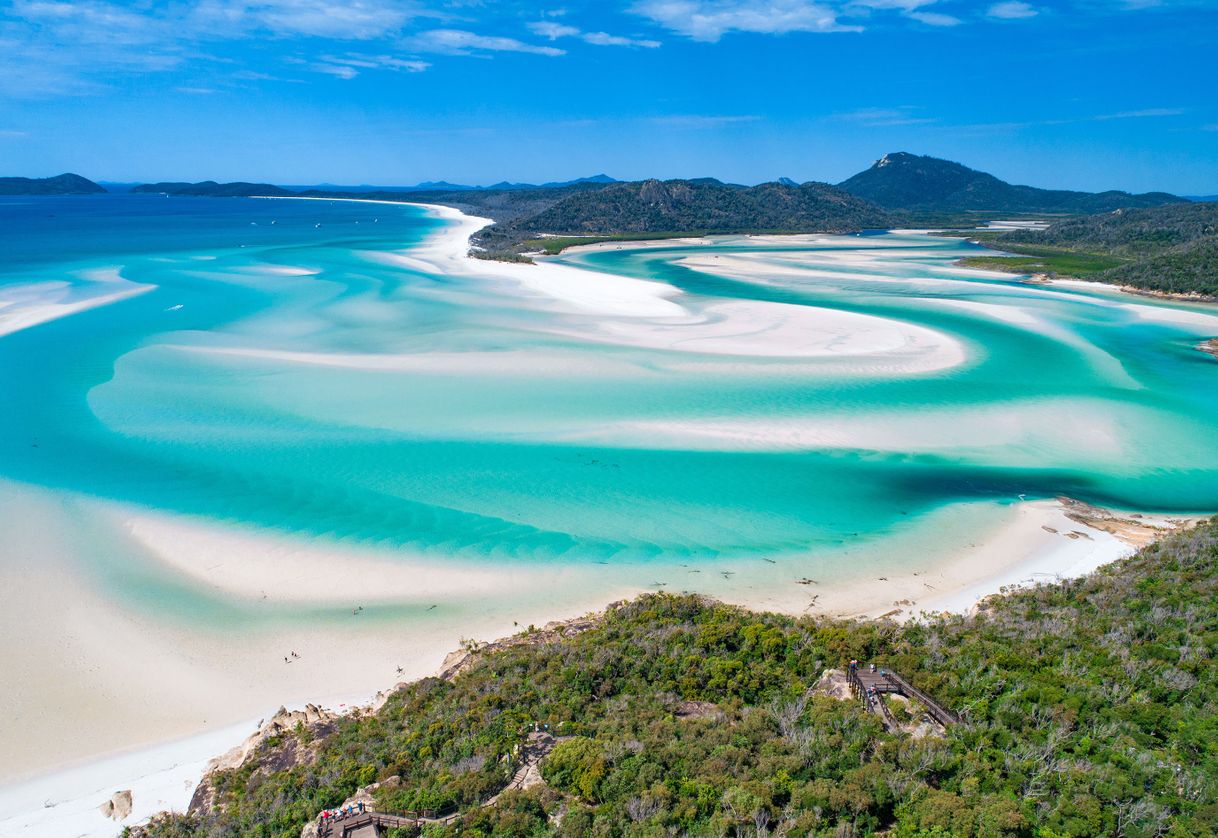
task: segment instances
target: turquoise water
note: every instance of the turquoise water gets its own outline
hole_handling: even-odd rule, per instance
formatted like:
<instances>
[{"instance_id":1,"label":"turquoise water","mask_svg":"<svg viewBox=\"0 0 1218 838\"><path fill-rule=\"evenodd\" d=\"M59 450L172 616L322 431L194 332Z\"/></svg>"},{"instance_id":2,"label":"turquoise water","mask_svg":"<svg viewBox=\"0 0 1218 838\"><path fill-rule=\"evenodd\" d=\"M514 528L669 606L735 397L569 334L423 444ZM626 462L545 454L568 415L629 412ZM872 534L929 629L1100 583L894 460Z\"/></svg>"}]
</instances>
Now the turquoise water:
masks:
<instances>
[{"instance_id":1,"label":"turquoise water","mask_svg":"<svg viewBox=\"0 0 1218 838\"><path fill-rule=\"evenodd\" d=\"M563 258L572 267L668 282L693 313L731 302L774 303L876 316L929 329L962 348L960 364L908 373L847 355L820 359L698 353L584 337L596 315L563 310L494 277L448 275L383 255L408 250L444 224L415 208L346 203L112 196L0 203L0 300L63 281L74 296L101 293L126 281L155 287L145 293L0 336L0 478L326 543L360 545L453 561L552 563L668 563L830 552L861 539L882 545L948 506L1068 495L1121 508L1175 512L1218 511L1218 364L1193 347L1218 333L1218 310L1141 300L1098 289L1036 287L951 267L971 244L901 234L831 239L809 246L729 238L708 247L621 248ZM690 268L685 258L727 256L745 273Z\"/></svg>"}]
</instances>

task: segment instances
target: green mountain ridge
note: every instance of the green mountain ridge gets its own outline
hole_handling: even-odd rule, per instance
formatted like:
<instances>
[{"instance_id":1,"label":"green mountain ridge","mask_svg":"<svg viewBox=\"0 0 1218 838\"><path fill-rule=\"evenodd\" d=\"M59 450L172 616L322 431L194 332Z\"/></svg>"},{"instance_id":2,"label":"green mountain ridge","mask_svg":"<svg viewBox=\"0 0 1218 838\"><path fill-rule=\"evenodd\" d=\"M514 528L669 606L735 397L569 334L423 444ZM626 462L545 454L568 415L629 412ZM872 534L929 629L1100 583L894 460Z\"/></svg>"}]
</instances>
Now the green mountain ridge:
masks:
<instances>
[{"instance_id":1,"label":"green mountain ridge","mask_svg":"<svg viewBox=\"0 0 1218 838\"><path fill-rule=\"evenodd\" d=\"M94 182L74 173L65 173L60 175L46 178L0 177L0 195L78 195L106 193L106 189Z\"/></svg>"},{"instance_id":2,"label":"green mountain ridge","mask_svg":"<svg viewBox=\"0 0 1218 838\"><path fill-rule=\"evenodd\" d=\"M527 219L527 225L546 232L582 234L681 231L730 232L771 231L812 232L847 232L882 227L892 221L888 214L874 206L826 183L808 183L796 186L773 182L751 187L732 186L709 180L651 180L610 185L602 189L566 196L549 209Z\"/></svg>"},{"instance_id":3,"label":"green mountain ridge","mask_svg":"<svg viewBox=\"0 0 1218 838\"><path fill-rule=\"evenodd\" d=\"M838 184L842 189L890 210L933 211L981 211L1023 213L1098 213L1128 207L1143 207L1182 202L1188 200L1161 191L1138 195L1116 190L1097 193L1046 189L1010 184L994 176L951 161L902 152L885 155L868 169Z\"/></svg>"}]
</instances>

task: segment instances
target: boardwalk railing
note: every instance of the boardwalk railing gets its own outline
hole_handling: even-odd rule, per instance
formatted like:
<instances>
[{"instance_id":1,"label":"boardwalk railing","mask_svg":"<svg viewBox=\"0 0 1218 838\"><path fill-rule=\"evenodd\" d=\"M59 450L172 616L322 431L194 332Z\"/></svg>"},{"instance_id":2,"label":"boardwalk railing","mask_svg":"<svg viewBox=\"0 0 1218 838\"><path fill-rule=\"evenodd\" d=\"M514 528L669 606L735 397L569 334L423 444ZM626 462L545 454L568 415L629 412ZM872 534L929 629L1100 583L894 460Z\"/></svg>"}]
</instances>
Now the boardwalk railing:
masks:
<instances>
[{"instance_id":1,"label":"boardwalk railing","mask_svg":"<svg viewBox=\"0 0 1218 838\"><path fill-rule=\"evenodd\" d=\"M959 723L960 719L958 715L942 706L897 674L889 671L885 673L885 677L896 685L901 693L908 697L916 699L926 707L929 715L942 725L947 726Z\"/></svg>"},{"instance_id":2,"label":"boardwalk railing","mask_svg":"<svg viewBox=\"0 0 1218 838\"><path fill-rule=\"evenodd\" d=\"M460 814L452 810L443 815L433 810L418 812L411 811L395 814L374 811L365 809L365 811L325 818L320 821L318 827L318 838L345 838L368 826L379 826L393 828L416 826L431 824L450 825L460 819Z\"/></svg>"},{"instance_id":3,"label":"boardwalk railing","mask_svg":"<svg viewBox=\"0 0 1218 838\"><path fill-rule=\"evenodd\" d=\"M890 729L895 729L897 724L888 707L881 697L883 694L894 693L919 701L926 709L928 715L941 725L947 726L959 723L959 717L938 703L897 674L887 670L871 671L860 668L847 669L847 680L853 693L867 709L880 715Z\"/></svg>"}]
</instances>

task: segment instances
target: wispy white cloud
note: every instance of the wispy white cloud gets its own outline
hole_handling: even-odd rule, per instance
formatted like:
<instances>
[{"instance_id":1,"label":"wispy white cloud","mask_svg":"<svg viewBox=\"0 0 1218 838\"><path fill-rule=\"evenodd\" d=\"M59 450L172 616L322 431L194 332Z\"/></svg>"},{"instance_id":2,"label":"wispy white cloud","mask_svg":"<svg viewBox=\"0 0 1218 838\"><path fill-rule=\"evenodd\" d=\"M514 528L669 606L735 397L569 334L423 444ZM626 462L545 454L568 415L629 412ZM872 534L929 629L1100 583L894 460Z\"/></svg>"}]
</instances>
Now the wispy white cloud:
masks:
<instances>
[{"instance_id":1,"label":"wispy white cloud","mask_svg":"<svg viewBox=\"0 0 1218 838\"><path fill-rule=\"evenodd\" d=\"M417 59L405 59L389 55L372 55L360 53L349 53L343 56L325 55L322 60L328 63L362 69L369 69L399 71L414 73L424 71L432 65L428 62Z\"/></svg>"},{"instance_id":2,"label":"wispy white cloud","mask_svg":"<svg viewBox=\"0 0 1218 838\"><path fill-rule=\"evenodd\" d=\"M218 91L214 88L206 87L179 86L174 88L175 92L191 95L209 95L214 94Z\"/></svg>"},{"instance_id":3,"label":"wispy white cloud","mask_svg":"<svg viewBox=\"0 0 1218 838\"><path fill-rule=\"evenodd\" d=\"M0 132L0 139L10 139L23 138L28 136L28 133L24 131L8 129L2 129Z\"/></svg>"},{"instance_id":4,"label":"wispy white cloud","mask_svg":"<svg viewBox=\"0 0 1218 838\"><path fill-rule=\"evenodd\" d=\"M1212 132L1218 132L1218 123L1213 123L1201 126L1201 131Z\"/></svg>"},{"instance_id":5,"label":"wispy white cloud","mask_svg":"<svg viewBox=\"0 0 1218 838\"><path fill-rule=\"evenodd\" d=\"M1101 121L1108 120L1165 117L1178 116L1187 112L1180 108L1164 108L1160 107L1137 110L1125 111L1097 116L1093 118Z\"/></svg>"},{"instance_id":6,"label":"wispy white cloud","mask_svg":"<svg viewBox=\"0 0 1218 838\"><path fill-rule=\"evenodd\" d=\"M559 56L565 54L565 50L555 47L530 44L510 37L481 35L470 31L451 29L436 29L419 33L409 38L407 42L412 48L419 51L458 55L466 55L490 52L504 52L525 53L549 56Z\"/></svg>"},{"instance_id":7,"label":"wispy white cloud","mask_svg":"<svg viewBox=\"0 0 1218 838\"><path fill-rule=\"evenodd\" d=\"M726 34L734 32L766 34L782 34L794 32L825 32L858 31L859 27L840 24L835 8L810 0L640 0L630 7L631 11L667 29L697 41L717 42Z\"/></svg>"},{"instance_id":8,"label":"wispy white cloud","mask_svg":"<svg viewBox=\"0 0 1218 838\"><path fill-rule=\"evenodd\" d=\"M274 81L278 82L287 80L281 77L271 74L259 71L245 70L238 70L231 74L232 79L240 81Z\"/></svg>"},{"instance_id":9,"label":"wispy white cloud","mask_svg":"<svg viewBox=\"0 0 1218 838\"><path fill-rule=\"evenodd\" d=\"M308 66L314 71L320 73L334 76L342 79L349 80L356 78L359 74L358 70L352 67L345 65L339 65L323 62L319 62Z\"/></svg>"},{"instance_id":10,"label":"wispy white cloud","mask_svg":"<svg viewBox=\"0 0 1218 838\"><path fill-rule=\"evenodd\" d=\"M660 41L649 39L641 39L614 35L604 32L584 32L576 27L551 21L539 21L528 24L528 28L536 34L549 40L554 41L563 38L578 38L589 44L599 46L614 46L648 48L657 48L662 45Z\"/></svg>"},{"instance_id":11,"label":"wispy white cloud","mask_svg":"<svg viewBox=\"0 0 1218 838\"><path fill-rule=\"evenodd\" d=\"M986 13L988 17L1003 20L1025 19L1037 16L1040 12L1029 4L1020 0L1008 0L1008 2L999 2L990 6Z\"/></svg>"},{"instance_id":12,"label":"wispy white cloud","mask_svg":"<svg viewBox=\"0 0 1218 838\"><path fill-rule=\"evenodd\" d=\"M550 40L556 40L560 38L579 36L582 30L572 26L551 21L540 21L527 24L528 28L537 35L544 37Z\"/></svg>"},{"instance_id":13,"label":"wispy white cloud","mask_svg":"<svg viewBox=\"0 0 1218 838\"><path fill-rule=\"evenodd\" d=\"M948 27L960 25L963 21L959 18L951 15L936 12L916 11L907 12L905 16L929 26Z\"/></svg>"},{"instance_id":14,"label":"wispy white cloud","mask_svg":"<svg viewBox=\"0 0 1218 838\"><path fill-rule=\"evenodd\" d=\"M204 0L195 5L186 22L197 29L231 33L253 30L267 31L279 37L306 36L348 40L365 40L397 33L408 22L424 13L423 9L414 3L394 0L264 0Z\"/></svg>"},{"instance_id":15,"label":"wispy white cloud","mask_svg":"<svg viewBox=\"0 0 1218 838\"><path fill-rule=\"evenodd\" d=\"M935 119L927 117L918 116L914 107L910 106L900 106L892 108L865 108L844 113L835 114L829 117L830 121L852 122L871 127L904 126L935 123Z\"/></svg>"},{"instance_id":16,"label":"wispy white cloud","mask_svg":"<svg viewBox=\"0 0 1218 838\"><path fill-rule=\"evenodd\" d=\"M582 39L589 44L600 46L618 46L651 49L657 48L662 45L660 41L649 39L639 39L613 35L603 32L589 32L582 35Z\"/></svg>"},{"instance_id":17,"label":"wispy white cloud","mask_svg":"<svg viewBox=\"0 0 1218 838\"><path fill-rule=\"evenodd\" d=\"M656 125L681 128L712 128L731 124L755 122L760 121L762 117L755 115L694 115L672 115L653 117L647 120Z\"/></svg>"}]
</instances>

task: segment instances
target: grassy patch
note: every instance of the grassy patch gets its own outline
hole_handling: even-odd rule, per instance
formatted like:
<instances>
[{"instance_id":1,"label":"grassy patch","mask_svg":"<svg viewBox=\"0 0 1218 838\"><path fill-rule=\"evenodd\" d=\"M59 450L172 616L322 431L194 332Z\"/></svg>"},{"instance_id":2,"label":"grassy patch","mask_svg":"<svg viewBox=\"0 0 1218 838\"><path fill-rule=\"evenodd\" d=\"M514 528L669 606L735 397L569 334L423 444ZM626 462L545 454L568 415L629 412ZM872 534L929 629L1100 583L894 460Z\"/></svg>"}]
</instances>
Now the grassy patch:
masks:
<instances>
[{"instance_id":1,"label":"grassy patch","mask_svg":"<svg viewBox=\"0 0 1218 838\"><path fill-rule=\"evenodd\" d=\"M958 262L961 266L1015 273L1043 273L1087 278L1123 264L1126 260L1113 256L1038 245L1027 245L1003 242L1000 247L1014 254L1009 256L987 255L963 258Z\"/></svg>"},{"instance_id":2,"label":"grassy patch","mask_svg":"<svg viewBox=\"0 0 1218 838\"><path fill-rule=\"evenodd\" d=\"M698 233L667 232L669 233L629 233L598 236L557 236L525 240L520 247L526 251L540 251L547 255L556 255L570 247L607 242L620 242L660 240L702 235Z\"/></svg>"}]
</instances>

